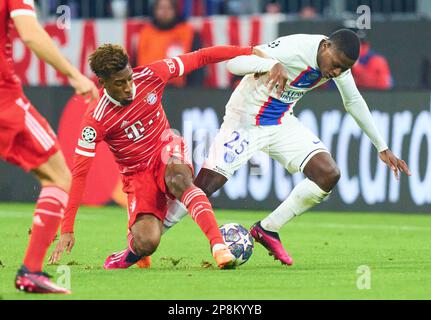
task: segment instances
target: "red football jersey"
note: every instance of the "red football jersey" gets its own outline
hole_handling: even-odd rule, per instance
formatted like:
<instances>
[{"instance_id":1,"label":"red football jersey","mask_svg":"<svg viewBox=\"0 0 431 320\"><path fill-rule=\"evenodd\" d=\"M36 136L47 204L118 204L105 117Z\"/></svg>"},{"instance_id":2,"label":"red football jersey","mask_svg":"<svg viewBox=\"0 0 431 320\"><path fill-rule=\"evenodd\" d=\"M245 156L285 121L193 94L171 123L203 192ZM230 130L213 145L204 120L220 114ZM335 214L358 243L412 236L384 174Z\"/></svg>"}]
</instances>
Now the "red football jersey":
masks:
<instances>
[{"instance_id":1,"label":"red football jersey","mask_svg":"<svg viewBox=\"0 0 431 320\"><path fill-rule=\"evenodd\" d=\"M0 3L0 88L20 88L20 81L14 70L14 65L12 53L12 31L14 27L12 18L21 15L28 15L36 17L33 0L2 0Z\"/></svg>"},{"instance_id":2,"label":"red football jersey","mask_svg":"<svg viewBox=\"0 0 431 320\"><path fill-rule=\"evenodd\" d=\"M81 136L78 141L72 172L73 179L71 189L69 193L69 201L62 224L62 233L72 232L75 216L79 206L85 186L85 179L96 151L97 144L102 140L106 142L113 153L122 174L133 173L152 165L152 162L157 160L162 147L168 143L171 136L170 127L161 103L162 95L167 82L174 77L181 76L205 65L230 59L240 55L252 55L252 47L218 46L203 49L176 57L157 61L149 65L133 69L134 95L133 102L127 106L122 106L103 90L101 98L95 106L90 107L84 118L81 131Z\"/></svg>"},{"instance_id":3,"label":"red football jersey","mask_svg":"<svg viewBox=\"0 0 431 320\"><path fill-rule=\"evenodd\" d=\"M179 67L176 59L167 59L145 67L133 68L134 91L134 100L129 106L122 106L117 102L104 90L98 104L91 107L86 114L82 125L81 136L75 151L79 155L90 157L94 157L97 143L103 140L108 144L119 166L121 173L133 172L139 167L144 167L149 165L154 156L161 146L166 135L161 134L169 129L169 124L161 103L163 91L168 80L179 75Z\"/></svg>"}]
</instances>

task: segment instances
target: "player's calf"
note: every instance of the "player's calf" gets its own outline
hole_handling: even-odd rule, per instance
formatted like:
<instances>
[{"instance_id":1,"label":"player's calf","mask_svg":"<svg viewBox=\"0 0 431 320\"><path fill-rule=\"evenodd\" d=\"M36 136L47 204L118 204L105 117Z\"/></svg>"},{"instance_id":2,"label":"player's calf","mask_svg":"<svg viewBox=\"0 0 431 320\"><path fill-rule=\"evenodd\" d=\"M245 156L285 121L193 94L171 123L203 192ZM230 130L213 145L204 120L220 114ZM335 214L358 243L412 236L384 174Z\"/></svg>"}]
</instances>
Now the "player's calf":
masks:
<instances>
[{"instance_id":1,"label":"player's calf","mask_svg":"<svg viewBox=\"0 0 431 320\"><path fill-rule=\"evenodd\" d=\"M67 191L70 189L70 172L65 163L62 153L60 151L51 156L47 162L43 164L33 171L39 179L42 185L42 188L35 208L30 240L24 260L24 265L31 272L41 272L44 258L49 247L54 240L69 198Z\"/></svg>"},{"instance_id":2,"label":"player's calf","mask_svg":"<svg viewBox=\"0 0 431 320\"><path fill-rule=\"evenodd\" d=\"M226 253L226 247L213 212L212 207L205 193L199 188L192 184L193 177L191 169L187 165L181 164L172 164L167 167L165 179L169 192L182 202L187 209L193 219L199 226L210 242L211 248L213 252L213 256L216 260L218 266L222 268L230 263L234 258L228 249Z\"/></svg>"},{"instance_id":3,"label":"player's calf","mask_svg":"<svg viewBox=\"0 0 431 320\"><path fill-rule=\"evenodd\" d=\"M226 183L228 179L224 176L217 172L208 169L202 168L197 176L194 181L194 185L198 187L203 190L208 198L215 192L219 190Z\"/></svg>"}]
</instances>

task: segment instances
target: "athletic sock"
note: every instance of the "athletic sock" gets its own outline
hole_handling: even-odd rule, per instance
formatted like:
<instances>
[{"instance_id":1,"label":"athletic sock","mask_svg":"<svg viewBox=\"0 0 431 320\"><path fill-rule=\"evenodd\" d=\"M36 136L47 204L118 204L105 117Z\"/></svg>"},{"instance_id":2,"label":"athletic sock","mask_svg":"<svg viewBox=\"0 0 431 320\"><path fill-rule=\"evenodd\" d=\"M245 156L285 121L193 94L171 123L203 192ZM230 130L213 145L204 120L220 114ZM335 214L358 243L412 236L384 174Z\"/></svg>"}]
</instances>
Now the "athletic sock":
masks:
<instances>
[{"instance_id":1,"label":"athletic sock","mask_svg":"<svg viewBox=\"0 0 431 320\"><path fill-rule=\"evenodd\" d=\"M135 263L141 259L142 258L141 256L137 255L133 247L134 239L134 238L130 230L128 232L128 254L125 260L126 262Z\"/></svg>"},{"instance_id":2,"label":"athletic sock","mask_svg":"<svg viewBox=\"0 0 431 320\"><path fill-rule=\"evenodd\" d=\"M320 203L329 196L330 192L325 192L315 183L309 179L305 179L298 184L292 191L288 197L280 206L264 219L261 222L261 226L266 230L274 232L278 232L284 225L296 216L300 215L311 208Z\"/></svg>"},{"instance_id":3,"label":"athletic sock","mask_svg":"<svg viewBox=\"0 0 431 320\"><path fill-rule=\"evenodd\" d=\"M66 207L68 199L68 194L63 190L55 186L51 186L49 187L43 187L39 196L35 209L30 239L24 261L24 264L30 272L40 272L42 269L44 258L49 247L54 240L59 226L64 213L64 208Z\"/></svg>"},{"instance_id":4,"label":"athletic sock","mask_svg":"<svg viewBox=\"0 0 431 320\"><path fill-rule=\"evenodd\" d=\"M186 216L187 216L188 212L187 208L179 201L177 200L168 200L168 210L163 222L163 234Z\"/></svg>"},{"instance_id":5,"label":"athletic sock","mask_svg":"<svg viewBox=\"0 0 431 320\"><path fill-rule=\"evenodd\" d=\"M213 212L212 207L207 197L203 191L199 188L195 186L192 186L184 192L181 201L185 206L187 208L193 219L199 226L206 236L210 242L211 247L217 244L224 244L224 241Z\"/></svg>"}]
</instances>

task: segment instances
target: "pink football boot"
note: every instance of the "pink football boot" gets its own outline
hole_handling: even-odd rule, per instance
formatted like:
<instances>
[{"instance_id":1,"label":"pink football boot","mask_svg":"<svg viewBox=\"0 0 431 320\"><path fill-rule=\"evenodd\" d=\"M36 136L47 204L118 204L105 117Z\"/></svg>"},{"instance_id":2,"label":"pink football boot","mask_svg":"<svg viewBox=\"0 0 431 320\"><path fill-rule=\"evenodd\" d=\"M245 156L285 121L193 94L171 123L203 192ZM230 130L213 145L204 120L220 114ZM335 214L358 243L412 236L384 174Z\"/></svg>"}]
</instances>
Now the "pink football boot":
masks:
<instances>
[{"instance_id":1,"label":"pink football boot","mask_svg":"<svg viewBox=\"0 0 431 320\"><path fill-rule=\"evenodd\" d=\"M137 263L141 258L141 257L134 254L131 250L127 248L127 249L124 250L119 252L114 253L108 257L105 261L104 265L104 269L125 269Z\"/></svg>"},{"instance_id":2,"label":"pink football boot","mask_svg":"<svg viewBox=\"0 0 431 320\"><path fill-rule=\"evenodd\" d=\"M19 291L23 291L28 293L51 294L49 293L60 294L70 294L71 292L64 288L58 286L49 279L49 275L45 273L41 272L30 272L24 265L18 270L15 281L15 286Z\"/></svg>"},{"instance_id":3,"label":"pink football boot","mask_svg":"<svg viewBox=\"0 0 431 320\"><path fill-rule=\"evenodd\" d=\"M293 264L293 260L286 251L283 247L280 239L278 233L274 232L267 231L262 228L259 221L254 224L250 230L250 233L255 240L261 244L268 250L270 255L274 256L274 258L289 266Z\"/></svg>"}]
</instances>

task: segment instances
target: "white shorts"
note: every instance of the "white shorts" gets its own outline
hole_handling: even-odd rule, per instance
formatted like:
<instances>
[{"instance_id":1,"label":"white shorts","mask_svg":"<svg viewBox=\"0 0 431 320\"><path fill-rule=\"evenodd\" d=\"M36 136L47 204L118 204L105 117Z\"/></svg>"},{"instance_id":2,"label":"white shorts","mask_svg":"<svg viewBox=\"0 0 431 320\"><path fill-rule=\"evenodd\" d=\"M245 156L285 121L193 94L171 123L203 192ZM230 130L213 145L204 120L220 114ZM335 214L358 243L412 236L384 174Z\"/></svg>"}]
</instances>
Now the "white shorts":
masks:
<instances>
[{"instance_id":1,"label":"white shorts","mask_svg":"<svg viewBox=\"0 0 431 320\"><path fill-rule=\"evenodd\" d=\"M228 179L258 151L262 151L278 162L291 173L302 172L310 159L318 153L324 152L330 153L320 139L306 127L293 115L285 116L283 124L271 126L259 126L244 124L233 118L226 117L210 148L209 153L204 165L204 168L220 173Z\"/></svg>"}]
</instances>

